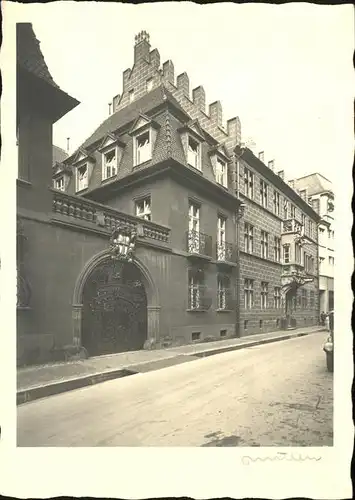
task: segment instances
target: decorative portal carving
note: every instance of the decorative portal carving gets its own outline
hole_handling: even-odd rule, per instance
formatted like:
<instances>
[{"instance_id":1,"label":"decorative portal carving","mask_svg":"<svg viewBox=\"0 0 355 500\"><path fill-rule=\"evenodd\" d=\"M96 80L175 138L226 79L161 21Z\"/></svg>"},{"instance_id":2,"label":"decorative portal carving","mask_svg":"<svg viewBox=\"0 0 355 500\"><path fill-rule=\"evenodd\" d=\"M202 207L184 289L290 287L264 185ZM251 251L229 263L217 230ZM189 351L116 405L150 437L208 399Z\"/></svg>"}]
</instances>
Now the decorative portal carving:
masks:
<instances>
[{"instance_id":1,"label":"decorative portal carving","mask_svg":"<svg viewBox=\"0 0 355 500\"><path fill-rule=\"evenodd\" d=\"M110 249L111 257L114 262L114 274L118 279L121 274L124 262L132 262L134 254L135 246L136 242L137 234L136 230L128 227L129 226L119 226L114 228L111 234L110 241Z\"/></svg>"}]
</instances>

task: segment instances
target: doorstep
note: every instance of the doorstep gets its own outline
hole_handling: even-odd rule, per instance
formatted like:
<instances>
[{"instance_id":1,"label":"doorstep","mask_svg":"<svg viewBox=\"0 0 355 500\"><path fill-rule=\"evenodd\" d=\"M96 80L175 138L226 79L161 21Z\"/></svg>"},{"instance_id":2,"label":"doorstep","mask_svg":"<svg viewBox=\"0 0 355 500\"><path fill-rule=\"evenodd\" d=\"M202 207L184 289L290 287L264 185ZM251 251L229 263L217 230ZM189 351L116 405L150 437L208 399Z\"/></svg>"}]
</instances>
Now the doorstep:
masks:
<instances>
[{"instance_id":1,"label":"doorstep","mask_svg":"<svg viewBox=\"0 0 355 500\"><path fill-rule=\"evenodd\" d=\"M281 331L250 335L239 338L235 338L157 350L128 352L62 363L58 363L20 368L17 372L17 405L42 398L81 388L106 381L160 369L209 356L255 346L299 337L326 330L324 327L314 326L315 327L302 328L292 331Z\"/></svg>"}]
</instances>

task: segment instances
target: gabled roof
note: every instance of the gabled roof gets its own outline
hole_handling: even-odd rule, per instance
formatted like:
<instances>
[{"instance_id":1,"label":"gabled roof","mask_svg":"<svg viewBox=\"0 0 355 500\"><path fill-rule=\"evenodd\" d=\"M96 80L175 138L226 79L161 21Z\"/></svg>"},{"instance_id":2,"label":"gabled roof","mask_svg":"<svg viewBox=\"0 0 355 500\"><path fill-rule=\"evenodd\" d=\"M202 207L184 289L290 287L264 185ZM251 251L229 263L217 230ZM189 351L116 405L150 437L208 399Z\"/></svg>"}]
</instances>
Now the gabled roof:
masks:
<instances>
[{"instance_id":1,"label":"gabled roof","mask_svg":"<svg viewBox=\"0 0 355 500\"><path fill-rule=\"evenodd\" d=\"M74 153L74 155L70 158L72 159L72 163L76 163L81 160L88 159L95 161L95 158L91 156L87 150L81 147Z\"/></svg>"},{"instance_id":2,"label":"gabled roof","mask_svg":"<svg viewBox=\"0 0 355 500\"><path fill-rule=\"evenodd\" d=\"M169 91L168 92L162 84L152 91L123 108L108 117L82 145L81 147L85 148L89 147L99 141L107 134L116 130L132 121L137 117L137 113L145 114L156 107L165 102L170 102L182 113L186 116L188 116L178 102Z\"/></svg>"},{"instance_id":3,"label":"gabled roof","mask_svg":"<svg viewBox=\"0 0 355 500\"><path fill-rule=\"evenodd\" d=\"M44 80L55 88L60 88L54 81L47 66L40 48L40 43L33 32L32 24L28 23L17 23L17 63L24 69L36 76Z\"/></svg>"},{"instance_id":4,"label":"gabled roof","mask_svg":"<svg viewBox=\"0 0 355 500\"><path fill-rule=\"evenodd\" d=\"M218 153L225 157L228 161L230 158L229 154L224 144L219 144L216 146L212 147L209 151L209 153L210 155Z\"/></svg>"},{"instance_id":5,"label":"gabled roof","mask_svg":"<svg viewBox=\"0 0 355 500\"><path fill-rule=\"evenodd\" d=\"M332 183L326 178L322 175L318 173L314 173L294 180L294 188L300 190L307 189L307 194L310 196L318 194L325 192L333 191Z\"/></svg>"},{"instance_id":6,"label":"gabled roof","mask_svg":"<svg viewBox=\"0 0 355 500\"><path fill-rule=\"evenodd\" d=\"M54 165L57 163L61 163L69 156L67 152L63 149L57 146L53 145L52 148L52 164Z\"/></svg>"}]
</instances>

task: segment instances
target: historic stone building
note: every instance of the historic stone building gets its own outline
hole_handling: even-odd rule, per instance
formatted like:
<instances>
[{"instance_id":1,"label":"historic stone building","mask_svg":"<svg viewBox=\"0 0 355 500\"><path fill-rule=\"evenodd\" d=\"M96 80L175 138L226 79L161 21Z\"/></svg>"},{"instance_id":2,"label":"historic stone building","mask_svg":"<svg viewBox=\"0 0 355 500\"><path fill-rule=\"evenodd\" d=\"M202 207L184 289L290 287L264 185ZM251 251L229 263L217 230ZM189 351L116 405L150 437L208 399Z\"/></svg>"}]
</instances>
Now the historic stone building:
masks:
<instances>
[{"instance_id":1,"label":"historic stone building","mask_svg":"<svg viewBox=\"0 0 355 500\"><path fill-rule=\"evenodd\" d=\"M318 229L319 259L319 289L320 311L328 312L334 309L334 267L335 263L334 248L334 195L332 183L322 175L318 173L314 173L289 182L298 190L301 196L308 200L316 212L320 215L321 219Z\"/></svg>"},{"instance_id":2,"label":"historic stone building","mask_svg":"<svg viewBox=\"0 0 355 500\"><path fill-rule=\"evenodd\" d=\"M135 39L133 68L124 71L122 93L113 98L112 113L70 157L53 158L51 132L53 123L78 104L53 82L30 25L18 25L18 143L19 157L18 202L18 267L19 275L18 326L18 362L23 364L61 358L83 352L89 356L121 351L161 347L230 337L292 326L313 324L318 320L317 243L318 214L294 190L241 143L241 125L237 116L224 123L220 101L210 104L207 110L203 86L190 91L188 76L184 73L175 79L173 63L169 60L161 66L159 52L151 49L148 34L142 31ZM47 93L31 91L30 81L45 88ZM28 92L35 94L37 99L28 99Z\"/></svg>"}]
</instances>

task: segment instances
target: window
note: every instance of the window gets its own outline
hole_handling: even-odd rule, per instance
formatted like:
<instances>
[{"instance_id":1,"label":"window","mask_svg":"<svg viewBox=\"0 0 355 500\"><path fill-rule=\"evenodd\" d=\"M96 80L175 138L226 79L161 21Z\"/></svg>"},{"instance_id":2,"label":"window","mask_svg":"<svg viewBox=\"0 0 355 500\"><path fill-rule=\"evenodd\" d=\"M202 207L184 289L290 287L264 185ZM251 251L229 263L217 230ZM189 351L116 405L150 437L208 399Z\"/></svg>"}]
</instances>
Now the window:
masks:
<instances>
[{"instance_id":1,"label":"window","mask_svg":"<svg viewBox=\"0 0 355 500\"><path fill-rule=\"evenodd\" d=\"M190 202L189 205L189 231L192 231L199 232L200 228L200 208L197 204Z\"/></svg>"},{"instance_id":2,"label":"window","mask_svg":"<svg viewBox=\"0 0 355 500\"><path fill-rule=\"evenodd\" d=\"M301 220L303 227L304 230L305 228L306 217L305 214L302 213L301 216Z\"/></svg>"},{"instance_id":3,"label":"window","mask_svg":"<svg viewBox=\"0 0 355 500\"><path fill-rule=\"evenodd\" d=\"M286 264L290 263L290 245L288 244L284 245L283 246L283 260L284 264Z\"/></svg>"},{"instance_id":4,"label":"window","mask_svg":"<svg viewBox=\"0 0 355 500\"><path fill-rule=\"evenodd\" d=\"M329 257L329 265L335 266L334 265L334 257Z\"/></svg>"},{"instance_id":5,"label":"window","mask_svg":"<svg viewBox=\"0 0 355 500\"><path fill-rule=\"evenodd\" d=\"M136 216L146 220L151 220L151 198L149 197L144 198L144 199L137 201L135 205L136 209Z\"/></svg>"},{"instance_id":6,"label":"window","mask_svg":"<svg viewBox=\"0 0 355 500\"><path fill-rule=\"evenodd\" d=\"M254 197L254 177L253 173L246 168L244 170L244 192L247 197L252 198Z\"/></svg>"},{"instance_id":7,"label":"window","mask_svg":"<svg viewBox=\"0 0 355 500\"><path fill-rule=\"evenodd\" d=\"M227 176L227 163L218 157L217 156L216 163L216 181L220 184L225 187L227 187L228 183Z\"/></svg>"},{"instance_id":8,"label":"window","mask_svg":"<svg viewBox=\"0 0 355 500\"><path fill-rule=\"evenodd\" d=\"M189 270L189 275L188 298L188 309L195 310L202 310L203 300L203 289L204 277L203 272L198 271L194 270Z\"/></svg>"},{"instance_id":9,"label":"window","mask_svg":"<svg viewBox=\"0 0 355 500\"><path fill-rule=\"evenodd\" d=\"M54 187L56 190L65 191L64 175L54 180Z\"/></svg>"},{"instance_id":10,"label":"window","mask_svg":"<svg viewBox=\"0 0 355 500\"><path fill-rule=\"evenodd\" d=\"M150 131L148 130L135 138L135 165L139 165L151 159L151 150Z\"/></svg>"},{"instance_id":11,"label":"window","mask_svg":"<svg viewBox=\"0 0 355 500\"><path fill-rule=\"evenodd\" d=\"M295 206L291 204L290 208L290 212L291 218L295 218L296 216L296 208Z\"/></svg>"},{"instance_id":12,"label":"window","mask_svg":"<svg viewBox=\"0 0 355 500\"><path fill-rule=\"evenodd\" d=\"M198 142L191 137L189 137L188 140L188 155L187 160L188 164L195 168L199 170L201 170L200 159L200 146Z\"/></svg>"},{"instance_id":13,"label":"window","mask_svg":"<svg viewBox=\"0 0 355 500\"><path fill-rule=\"evenodd\" d=\"M244 330L247 330L248 326L248 320L244 320Z\"/></svg>"},{"instance_id":14,"label":"window","mask_svg":"<svg viewBox=\"0 0 355 500\"><path fill-rule=\"evenodd\" d=\"M129 91L129 101L130 103L134 101L134 96L135 98L134 94L134 90L130 90L132 91Z\"/></svg>"},{"instance_id":15,"label":"window","mask_svg":"<svg viewBox=\"0 0 355 500\"><path fill-rule=\"evenodd\" d=\"M269 235L267 232L263 231L261 231L261 256L264 258L268 258L268 241Z\"/></svg>"},{"instance_id":16,"label":"window","mask_svg":"<svg viewBox=\"0 0 355 500\"><path fill-rule=\"evenodd\" d=\"M87 188L88 186L88 165L86 164L82 166L77 168L77 180L76 178L77 183L77 187L76 191L79 191Z\"/></svg>"},{"instance_id":17,"label":"window","mask_svg":"<svg viewBox=\"0 0 355 500\"><path fill-rule=\"evenodd\" d=\"M268 187L266 183L262 180L260 180L260 197L261 205L266 208L267 208L268 202L267 196L268 192Z\"/></svg>"},{"instance_id":18,"label":"window","mask_svg":"<svg viewBox=\"0 0 355 500\"><path fill-rule=\"evenodd\" d=\"M254 228L251 224L245 223L244 226L244 248L245 252L249 253L253 253L254 249Z\"/></svg>"},{"instance_id":19,"label":"window","mask_svg":"<svg viewBox=\"0 0 355 500\"><path fill-rule=\"evenodd\" d=\"M262 309L266 309L268 306L268 283L266 282L261 282L261 307Z\"/></svg>"},{"instance_id":20,"label":"window","mask_svg":"<svg viewBox=\"0 0 355 500\"><path fill-rule=\"evenodd\" d=\"M217 244L218 256L219 260L225 260L226 258L226 220L223 216L218 216L217 231Z\"/></svg>"},{"instance_id":21,"label":"window","mask_svg":"<svg viewBox=\"0 0 355 500\"><path fill-rule=\"evenodd\" d=\"M310 307L314 307L315 303L315 293L314 291L310 291Z\"/></svg>"},{"instance_id":22,"label":"window","mask_svg":"<svg viewBox=\"0 0 355 500\"><path fill-rule=\"evenodd\" d=\"M274 237L274 258L276 262L280 262L281 256L281 239L277 237Z\"/></svg>"},{"instance_id":23,"label":"window","mask_svg":"<svg viewBox=\"0 0 355 500\"><path fill-rule=\"evenodd\" d=\"M249 279L245 279L244 282L244 305L245 309L249 309L253 307L254 305L254 280Z\"/></svg>"},{"instance_id":24,"label":"window","mask_svg":"<svg viewBox=\"0 0 355 500\"><path fill-rule=\"evenodd\" d=\"M153 86L153 78L149 78L146 82L146 91L149 92L152 90Z\"/></svg>"},{"instance_id":25,"label":"window","mask_svg":"<svg viewBox=\"0 0 355 500\"><path fill-rule=\"evenodd\" d=\"M103 154L103 167L102 176L104 180L112 177L116 175L117 173L117 155L116 148L113 149Z\"/></svg>"},{"instance_id":26,"label":"window","mask_svg":"<svg viewBox=\"0 0 355 500\"><path fill-rule=\"evenodd\" d=\"M280 309L281 307L281 288L279 287L274 287L274 308L276 309Z\"/></svg>"},{"instance_id":27,"label":"window","mask_svg":"<svg viewBox=\"0 0 355 500\"><path fill-rule=\"evenodd\" d=\"M288 219L288 205L289 205L287 200L285 198L284 201L284 219Z\"/></svg>"},{"instance_id":28,"label":"window","mask_svg":"<svg viewBox=\"0 0 355 500\"><path fill-rule=\"evenodd\" d=\"M275 190L274 189L273 198L273 205L274 213L279 216L280 214L280 194Z\"/></svg>"},{"instance_id":29,"label":"window","mask_svg":"<svg viewBox=\"0 0 355 500\"><path fill-rule=\"evenodd\" d=\"M217 308L221 310L229 310L230 308L229 300L230 294L230 279L228 276L220 275L217 279Z\"/></svg>"},{"instance_id":30,"label":"window","mask_svg":"<svg viewBox=\"0 0 355 500\"><path fill-rule=\"evenodd\" d=\"M303 289L302 288L301 297L301 304L302 308L307 308L307 290Z\"/></svg>"},{"instance_id":31,"label":"window","mask_svg":"<svg viewBox=\"0 0 355 500\"><path fill-rule=\"evenodd\" d=\"M301 246L299 242L296 242L295 245L295 261L297 264L301 264L301 255L302 251Z\"/></svg>"}]
</instances>

